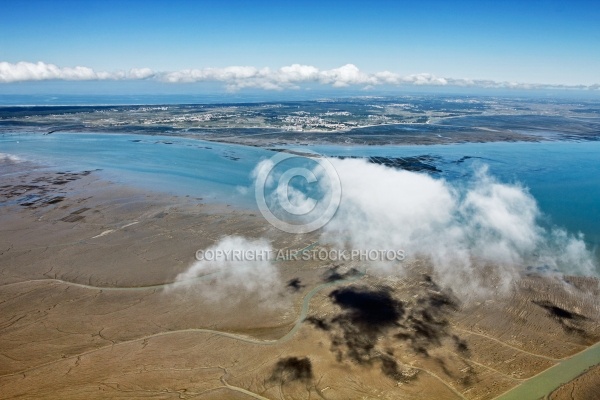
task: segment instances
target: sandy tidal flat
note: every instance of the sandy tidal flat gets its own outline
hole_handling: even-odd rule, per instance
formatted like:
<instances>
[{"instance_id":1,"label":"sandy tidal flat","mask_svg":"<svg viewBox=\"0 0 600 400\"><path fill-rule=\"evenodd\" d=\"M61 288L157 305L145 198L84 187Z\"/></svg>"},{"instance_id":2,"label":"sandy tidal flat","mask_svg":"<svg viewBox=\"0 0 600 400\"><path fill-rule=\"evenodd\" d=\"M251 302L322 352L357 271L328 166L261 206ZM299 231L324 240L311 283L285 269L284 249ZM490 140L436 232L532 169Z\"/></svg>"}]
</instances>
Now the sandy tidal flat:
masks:
<instances>
[{"instance_id":1,"label":"sandy tidal flat","mask_svg":"<svg viewBox=\"0 0 600 400\"><path fill-rule=\"evenodd\" d=\"M401 399L491 399L596 342L600 336L597 281L590 278L568 278L566 284L534 273L524 275L510 294L483 300L456 298L449 289L438 286L426 261L403 265L404 273L387 277L364 274L365 265L314 261L278 261L278 282L267 295L241 290L239 283L208 275L174 288L171 283L194 263L195 251L211 246L225 236L238 235L252 238L267 237L276 249L299 249L318 245L318 235L283 235L251 212L220 205L205 204L199 199L144 192L103 181L99 171L52 171L6 161L1 167L0 204L0 398L70 398L341 399L356 398ZM599 381L596 368L571 383L585 394ZM566 386L552 394L561 399Z\"/></svg>"}]
</instances>

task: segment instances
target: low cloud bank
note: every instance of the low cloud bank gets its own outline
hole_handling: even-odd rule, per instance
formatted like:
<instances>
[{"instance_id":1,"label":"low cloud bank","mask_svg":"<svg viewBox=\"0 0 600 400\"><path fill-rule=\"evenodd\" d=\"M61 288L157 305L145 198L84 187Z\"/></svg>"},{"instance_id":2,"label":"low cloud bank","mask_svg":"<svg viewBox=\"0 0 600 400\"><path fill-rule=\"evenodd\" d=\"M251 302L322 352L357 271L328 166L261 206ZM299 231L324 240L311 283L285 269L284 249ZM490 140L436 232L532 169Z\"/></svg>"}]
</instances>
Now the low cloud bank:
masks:
<instances>
[{"instance_id":1,"label":"low cloud bank","mask_svg":"<svg viewBox=\"0 0 600 400\"><path fill-rule=\"evenodd\" d=\"M361 71L357 66L350 64L327 70L322 70L314 66L295 64L275 69L250 66L233 66L218 68L187 69L178 71L155 71L149 68L135 68L128 71L117 71L113 72L99 71L83 66L63 67L43 62L32 63L23 61L15 63L0 62L0 83L52 80L81 81L108 80L140 80L149 79L170 83L217 82L224 84L228 90L233 91L248 88L271 90L298 89L304 84L316 84L339 88L352 86L366 88L378 86L400 86L405 85L428 86L443 86L520 89L563 89L600 90L600 84L588 85L564 85L463 79L440 77L427 73L404 75L388 71L369 73Z\"/></svg>"},{"instance_id":2,"label":"low cloud bank","mask_svg":"<svg viewBox=\"0 0 600 400\"><path fill-rule=\"evenodd\" d=\"M530 266L567 273L595 275L596 268L593 256L586 248L582 237L571 235L560 229L545 229L540 224L541 213L534 198L524 187L497 182L487 171L485 167L477 171L473 180L462 185L454 185L442 179L435 179L425 174L393 169L355 159L331 160L339 174L343 189L342 202L335 217L324 228L321 240L335 246L356 249L404 249L408 259L424 258L430 260L440 283L455 290L473 294L483 289L485 277L480 269L485 265L492 266L500 289L507 289L517 276L520 269ZM384 264L374 264L371 269L386 274L399 267Z\"/></svg>"},{"instance_id":3,"label":"low cloud bank","mask_svg":"<svg viewBox=\"0 0 600 400\"><path fill-rule=\"evenodd\" d=\"M57 80L74 81L113 80L122 80L126 79L133 80L146 79L154 76L154 72L148 68L135 68L128 71L107 72L103 71L96 71L91 68L82 66L68 67L60 67L52 64L41 62L34 63L28 62L20 62L16 63L0 62L0 83L5 83L29 81Z\"/></svg>"},{"instance_id":4,"label":"low cloud bank","mask_svg":"<svg viewBox=\"0 0 600 400\"><path fill-rule=\"evenodd\" d=\"M511 288L525 268L530 267L543 273L597 275L596 261L580 235L572 235L559 228L544 228L540 223L542 215L533 196L521 185L500 183L489 175L486 167L481 167L470 181L456 184L421 173L399 170L357 159L331 159L342 183L342 200L335 216L321 231L320 243L337 249L360 250L404 250L407 259L403 262L375 261L364 262L360 267L375 275L402 275L408 260L427 260L432 266L436 282L463 298L506 292ZM186 272L179 275L174 286L196 285L196 278L211 273L199 287L209 297L219 299L231 293L257 293L264 301L278 294L284 286L272 259L235 261L230 259L196 262ZM236 250L267 253L272 251L271 246L267 239L251 240L235 236L225 238L207 250L229 252ZM302 201L313 203L314 199L304 196L294 196L295 207L303 207ZM318 182L323 189L328 187L326 183Z\"/></svg>"}]
</instances>

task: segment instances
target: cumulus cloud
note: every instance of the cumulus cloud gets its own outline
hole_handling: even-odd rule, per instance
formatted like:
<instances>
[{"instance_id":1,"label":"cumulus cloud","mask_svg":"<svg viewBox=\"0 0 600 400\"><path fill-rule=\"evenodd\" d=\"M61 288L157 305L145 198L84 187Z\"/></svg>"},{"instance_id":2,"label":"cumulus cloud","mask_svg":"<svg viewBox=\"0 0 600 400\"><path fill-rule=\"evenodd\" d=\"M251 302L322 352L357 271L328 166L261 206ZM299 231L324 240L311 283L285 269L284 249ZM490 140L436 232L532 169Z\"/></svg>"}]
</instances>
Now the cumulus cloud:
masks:
<instances>
[{"instance_id":1,"label":"cumulus cloud","mask_svg":"<svg viewBox=\"0 0 600 400\"><path fill-rule=\"evenodd\" d=\"M506 294L527 267L559 278L564 274L596 276L598 271L594 256L586 247L583 236L570 234L560 228L545 228L539 223L543 217L533 196L523 186L498 182L488 172L486 166L480 167L469 182L453 183L421 173L395 169L358 159L330 159L338 173L342 186L342 199L338 210L321 232L320 245L350 252L389 251L404 251L406 258L404 262L381 260L365 261L361 267L371 274L381 276L402 275L409 261L427 261L433 269L435 280L465 301L484 297L492 293ZM225 238L206 250L212 257L196 262L177 278L173 288L184 287L198 289L206 298L220 300L233 294L258 295L265 305L275 298L280 303L282 283L272 257L234 260L235 254L272 254L271 243L265 239L252 240L236 236ZM271 185L286 185L282 190L299 207L307 202L307 196L290 193L286 182L273 179ZM261 168L256 168L253 178L260 178Z\"/></svg>"},{"instance_id":2,"label":"cumulus cloud","mask_svg":"<svg viewBox=\"0 0 600 400\"><path fill-rule=\"evenodd\" d=\"M337 68L322 70L314 66L295 64L275 69L250 66L233 66L218 68L187 69L176 71L154 71L148 68L135 68L128 71L117 71L113 72L99 71L84 66L62 67L42 62L20 62L16 63L0 62L0 83L6 83L28 81L57 80L83 81L90 80L135 80L152 79L163 82L172 83L220 82L229 90L234 91L246 88L254 88L268 90L299 89L302 84L317 84L340 88L352 86L366 88L372 88L378 86L400 86L405 85L428 86L445 86L518 89L563 89L600 90L600 85L555 85L484 80L461 79L446 77L440 77L427 73L404 75L388 71L369 73L362 71L354 64L347 64Z\"/></svg>"},{"instance_id":3,"label":"cumulus cloud","mask_svg":"<svg viewBox=\"0 0 600 400\"><path fill-rule=\"evenodd\" d=\"M535 200L524 187L497 182L488 174L486 168L479 170L471 182L463 186L454 185L442 179L436 179L424 174L394 169L357 159L332 160L342 182L343 198L335 217L324 228L321 240L336 247L364 250L404 250L409 259L426 259L431 262L438 280L458 293L469 295L485 292L487 276L480 271L483 266L491 266L496 276L498 289L508 289L523 268L530 266L594 276L596 269L593 257L586 247L582 237L570 235L559 229L545 229L539 223L541 214ZM397 266L383 263L370 265L373 271L384 273L401 272Z\"/></svg>"},{"instance_id":4,"label":"cumulus cloud","mask_svg":"<svg viewBox=\"0 0 600 400\"><path fill-rule=\"evenodd\" d=\"M281 82L298 82L317 81L320 73L319 69L313 66L304 65L296 64L292 64L294 65L282 67L278 72L276 78Z\"/></svg>"},{"instance_id":5,"label":"cumulus cloud","mask_svg":"<svg viewBox=\"0 0 600 400\"><path fill-rule=\"evenodd\" d=\"M237 296L253 294L258 296L263 303L268 303L268 300L276 297L283 286L280 279L279 273L270 256L272 249L270 242L265 239L253 240L238 236L230 236L224 238L212 246L202 251L202 259L195 262L184 272L176 277L175 283L171 285L170 289L190 288L196 290L207 299L217 301L226 298L231 299Z\"/></svg>"}]
</instances>

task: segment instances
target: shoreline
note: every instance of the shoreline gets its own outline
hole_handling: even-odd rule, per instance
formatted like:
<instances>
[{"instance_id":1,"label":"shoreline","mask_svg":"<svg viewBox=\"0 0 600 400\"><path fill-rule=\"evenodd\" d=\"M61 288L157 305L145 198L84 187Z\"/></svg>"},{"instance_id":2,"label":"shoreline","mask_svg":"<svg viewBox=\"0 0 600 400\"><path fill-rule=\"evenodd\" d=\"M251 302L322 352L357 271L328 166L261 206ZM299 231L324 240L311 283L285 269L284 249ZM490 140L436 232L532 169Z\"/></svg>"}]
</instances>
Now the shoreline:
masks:
<instances>
[{"instance_id":1,"label":"shoreline","mask_svg":"<svg viewBox=\"0 0 600 400\"><path fill-rule=\"evenodd\" d=\"M354 130L363 128L355 128L350 130L333 132L321 131L309 131L295 132L285 131L275 128L235 128L239 130L264 130L264 132L244 136L227 134L227 129L221 128L217 130L206 129L206 133L190 133L186 128L179 131L153 131L149 129L140 130L135 128L119 129L108 127L90 127L78 126L71 129L65 128L54 128L37 131L30 131L20 132L19 130L28 128L14 126L13 132L9 126L6 131L1 131L0 135L10 135L29 134L50 135L54 133L89 133L116 134L150 136L162 136L172 138L184 138L226 144L230 144L268 149L276 145L316 146L321 145L360 146L375 146L388 145L397 146L444 145L478 143L491 143L546 142L561 141L550 137L546 138L540 136L504 131L496 131L492 132L479 129L465 133L449 133L450 136L424 135L413 136L404 134L392 135L381 135L381 139L375 140L376 134L361 136L356 139L352 137ZM594 141L586 138L575 139L565 138L564 141ZM399 124L377 125L378 127L387 126L392 127ZM263 139L256 139L261 135L266 137Z\"/></svg>"}]
</instances>

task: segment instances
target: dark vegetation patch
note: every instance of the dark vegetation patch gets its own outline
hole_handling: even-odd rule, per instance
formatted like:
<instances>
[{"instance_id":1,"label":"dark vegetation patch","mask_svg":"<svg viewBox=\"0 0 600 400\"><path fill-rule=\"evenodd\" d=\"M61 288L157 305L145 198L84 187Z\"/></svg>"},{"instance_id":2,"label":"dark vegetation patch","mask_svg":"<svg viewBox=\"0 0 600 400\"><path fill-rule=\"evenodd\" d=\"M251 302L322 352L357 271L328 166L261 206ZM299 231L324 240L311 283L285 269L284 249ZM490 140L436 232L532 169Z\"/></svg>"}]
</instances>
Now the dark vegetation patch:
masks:
<instances>
[{"instance_id":1,"label":"dark vegetation patch","mask_svg":"<svg viewBox=\"0 0 600 400\"><path fill-rule=\"evenodd\" d=\"M295 381L306 382L310 382L313 378L312 364L309 358L305 357L304 358L294 357L288 357L279 360L276 364L269 380L282 384Z\"/></svg>"}]
</instances>

